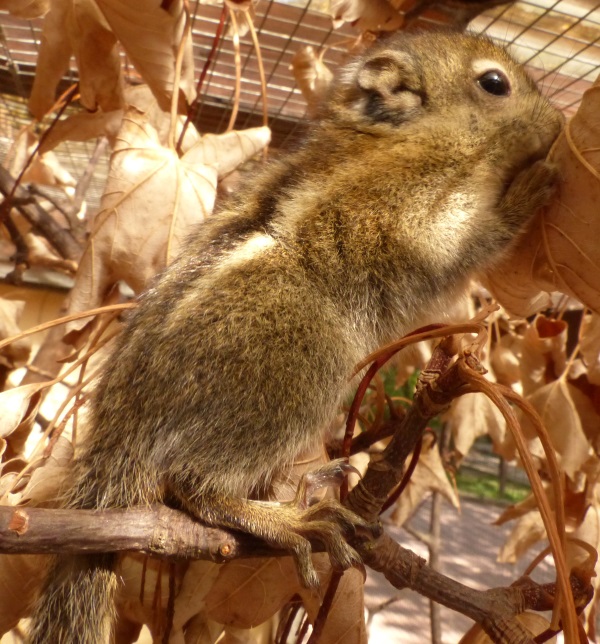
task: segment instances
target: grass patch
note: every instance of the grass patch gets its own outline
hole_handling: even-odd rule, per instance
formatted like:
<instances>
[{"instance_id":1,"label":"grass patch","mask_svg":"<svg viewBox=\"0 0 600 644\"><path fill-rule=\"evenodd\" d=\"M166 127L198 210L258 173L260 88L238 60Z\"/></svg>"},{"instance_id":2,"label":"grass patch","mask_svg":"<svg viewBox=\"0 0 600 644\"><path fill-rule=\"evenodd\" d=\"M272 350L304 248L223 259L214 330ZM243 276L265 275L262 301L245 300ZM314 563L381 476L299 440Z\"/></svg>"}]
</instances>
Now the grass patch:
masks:
<instances>
[{"instance_id":1,"label":"grass patch","mask_svg":"<svg viewBox=\"0 0 600 644\"><path fill-rule=\"evenodd\" d=\"M500 487L498 477L488 474L479 472L475 472L466 468L462 468L456 475L457 486L460 491L476 497L483 500L507 501L511 503L517 503L524 499L530 492L530 488L528 485L507 481L505 487L504 494L500 494Z\"/></svg>"}]
</instances>

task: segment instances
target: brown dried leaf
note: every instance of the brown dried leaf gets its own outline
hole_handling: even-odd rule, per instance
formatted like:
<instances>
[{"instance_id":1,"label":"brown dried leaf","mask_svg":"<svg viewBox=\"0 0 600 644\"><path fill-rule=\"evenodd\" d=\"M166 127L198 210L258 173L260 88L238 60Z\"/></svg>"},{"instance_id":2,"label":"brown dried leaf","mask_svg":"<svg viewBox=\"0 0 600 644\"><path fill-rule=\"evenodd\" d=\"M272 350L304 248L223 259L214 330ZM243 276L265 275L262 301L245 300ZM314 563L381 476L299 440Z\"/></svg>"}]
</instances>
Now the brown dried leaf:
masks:
<instances>
[{"instance_id":1,"label":"brown dried leaf","mask_svg":"<svg viewBox=\"0 0 600 644\"><path fill-rule=\"evenodd\" d=\"M22 182L29 182L58 187L74 187L76 182L72 175L62 166L56 155L52 151L44 154L37 154L29 165L22 178ZM14 143L8 156L8 162L6 166L10 173L15 177L19 175L32 154L37 147L39 140L37 136L27 129L23 129L19 134Z\"/></svg>"},{"instance_id":2,"label":"brown dried leaf","mask_svg":"<svg viewBox=\"0 0 600 644\"><path fill-rule=\"evenodd\" d=\"M340 28L344 22L352 23L359 31L394 31L402 27L404 20L401 14L397 11L385 0L331 0L329 12L332 17L334 28Z\"/></svg>"},{"instance_id":3,"label":"brown dried leaf","mask_svg":"<svg viewBox=\"0 0 600 644\"><path fill-rule=\"evenodd\" d=\"M308 106L309 113L314 115L318 106L327 90L333 78L333 74L323 62L324 49L317 55L313 46L307 45L300 49L294 54L290 68Z\"/></svg>"},{"instance_id":4,"label":"brown dried leaf","mask_svg":"<svg viewBox=\"0 0 600 644\"><path fill-rule=\"evenodd\" d=\"M105 296L117 281L123 280L136 292L142 291L156 273L169 263L188 234L192 225L201 221L212 211L216 193L217 178L221 172L260 150L265 138L263 128L258 128L263 135L258 144L252 136L254 130L208 138L206 146L195 146L180 159L174 151L161 145L156 131L145 116L131 108L127 113L112 156L109 175L100 210L94 222L94 229L80 263L71 297L70 312L89 309L101 305ZM69 325L68 330L79 329L84 322ZM205 166L197 161L204 158L209 161ZM222 139L224 150L220 150L217 145Z\"/></svg>"},{"instance_id":5,"label":"brown dried leaf","mask_svg":"<svg viewBox=\"0 0 600 644\"><path fill-rule=\"evenodd\" d=\"M121 64L117 39L94 0L79 0L72 4L72 9L68 16L67 29L72 43L80 78L79 85L80 101L90 112L101 108L105 113L123 108L123 94Z\"/></svg>"},{"instance_id":6,"label":"brown dried leaf","mask_svg":"<svg viewBox=\"0 0 600 644\"><path fill-rule=\"evenodd\" d=\"M44 16L48 11L50 7L50 0L0 0L0 9L8 11L14 16L17 17L30 20Z\"/></svg>"},{"instance_id":7,"label":"brown dried leaf","mask_svg":"<svg viewBox=\"0 0 600 644\"><path fill-rule=\"evenodd\" d=\"M573 396L578 396L580 392L561 379L538 388L534 393L527 397L527 401L534 407L540 416L555 450L561 467L573 481L583 465L589 457L590 447L584 432L578 411L573 401ZM525 414L519 413L521 427L526 438L530 439L529 450L543 461L545 459L541 445L537 438L532 424Z\"/></svg>"},{"instance_id":8,"label":"brown dried leaf","mask_svg":"<svg viewBox=\"0 0 600 644\"><path fill-rule=\"evenodd\" d=\"M583 361L587 368L587 377L590 382L595 385L600 385L600 315L593 313L583 317L580 339L580 350Z\"/></svg>"},{"instance_id":9,"label":"brown dried leaf","mask_svg":"<svg viewBox=\"0 0 600 644\"><path fill-rule=\"evenodd\" d=\"M32 502L34 506L39 507L47 501L54 502L58 496L64 482L70 471L74 452L72 444L66 437L60 436L53 448L52 452L41 467L35 469L22 493L21 502L26 503Z\"/></svg>"},{"instance_id":10,"label":"brown dried leaf","mask_svg":"<svg viewBox=\"0 0 600 644\"><path fill-rule=\"evenodd\" d=\"M50 557L39 555L4 555L0 559L0 637L15 627L21 618L25 617L30 611L38 590L45 576Z\"/></svg>"},{"instance_id":11,"label":"brown dried leaf","mask_svg":"<svg viewBox=\"0 0 600 644\"><path fill-rule=\"evenodd\" d=\"M391 518L396 525L401 526L414 512L429 493L435 491L440 492L448 501L452 505L458 509L460 505L459 499L446 474L437 445L432 434L424 434L423 443L417 465L408 484L399 498Z\"/></svg>"},{"instance_id":12,"label":"brown dried leaf","mask_svg":"<svg viewBox=\"0 0 600 644\"><path fill-rule=\"evenodd\" d=\"M544 240L545 264L540 266L535 276L538 283L544 287L570 294L590 308L600 312L600 250L597 243L600 227L597 215L600 193L600 78L593 87L585 92L577 113L567 126L551 153L550 160L557 165L561 172L560 193L542 217Z\"/></svg>"},{"instance_id":13,"label":"brown dried leaf","mask_svg":"<svg viewBox=\"0 0 600 644\"><path fill-rule=\"evenodd\" d=\"M533 324L528 327L524 335L521 345L521 357L520 362L522 386L525 395L530 394L543 385L550 379L554 379L562 374L566 366L566 346L568 326L564 321L550 319L543 316L538 316Z\"/></svg>"},{"instance_id":14,"label":"brown dried leaf","mask_svg":"<svg viewBox=\"0 0 600 644\"><path fill-rule=\"evenodd\" d=\"M551 625L547 618L537 613L527 611L518 615L515 618L524 626L525 626L533 637L539 635L547 630ZM492 644L492 640L483 630L479 624L475 624L469 630L461 639L459 644ZM553 644L557 642L556 636L544 641ZM509 633L505 633L506 637L510 637Z\"/></svg>"},{"instance_id":15,"label":"brown dried leaf","mask_svg":"<svg viewBox=\"0 0 600 644\"><path fill-rule=\"evenodd\" d=\"M169 576L171 572L167 563L162 560L135 553L127 553L121 559L119 565L120 582L116 599L118 611L118 619L116 627L116 632L123 627L123 622L142 625L147 624L151 630L160 627L161 620L164 625L166 605L169 597ZM181 568L177 565L174 572L176 586L179 582L181 577Z\"/></svg>"},{"instance_id":16,"label":"brown dried leaf","mask_svg":"<svg viewBox=\"0 0 600 644\"><path fill-rule=\"evenodd\" d=\"M500 526L507 522L523 516L538 507L536 498L532 493L523 500L506 508L501 514L492 524Z\"/></svg>"},{"instance_id":17,"label":"brown dried leaf","mask_svg":"<svg viewBox=\"0 0 600 644\"><path fill-rule=\"evenodd\" d=\"M28 434L35 421L35 417L41 401L41 393L47 384L43 383L33 383L4 391L0 393L0 408L3 412L0 416L0 437L8 438L16 433L20 435L24 433Z\"/></svg>"},{"instance_id":18,"label":"brown dried leaf","mask_svg":"<svg viewBox=\"0 0 600 644\"><path fill-rule=\"evenodd\" d=\"M589 633L595 632L595 609L597 602L597 594L600 587L600 577L597 573L598 563L591 560L588 552L580 546L573 543L568 542L567 557L568 555L567 563L570 569L575 566L580 569L586 570L591 575L591 583L595 592L595 599L586 606L584 613L587 624L594 629ZM598 552L600 549L600 508L598 502L595 498L593 503L589 506L583 520L570 536L574 539L579 539L588 544ZM596 572L594 569L594 562L596 565ZM591 637L591 641L596 638Z\"/></svg>"},{"instance_id":19,"label":"brown dried leaf","mask_svg":"<svg viewBox=\"0 0 600 644\"><path fill-rule=\"evenodd\" d=\"M184 626L195 616L204 613L206 596L211 590L220 572L221 567L209 561L192 561L186 571L175 600L173 622L173 634L183 630Z\"/></svg>"},{"instance_id":20,"label":"brown dried leaf","mask_svg":"<svg viewBox=\"0 0 600 644\"><path fill-rule=\"evenodd\" d=\"M21 330L18 324L24 309L26 303L23 301L0 298L0 341L15 336L21 332ZM0 351L0 364L3 363L13 368L24 365L28 360L31 350L31 339L27 337L15 341Z\"/></svg>"},{"instance_id":21,"label":"brown dried leaf","mask_svg":"<svg viewBox=\"0 0 600 644\"><path fill-rule=\"evenodd\" d=\"M499 563L514 563L525 554L528 549L539 541L546 538L546 533L541 516L537 509L523 515L518 521L501 550L497 559Z\"/></svg>"},{"instance_id":22,"label":"brown dried leaf","mask_svg":"<svg viewBox=\"0 0 600 644\"><path fill-rule=\"evenodd\" d=\"M44 140L40 148L40 152L46 152L52 149L65 140L84 141L101 136L106 136L113 148L121 127L125 109L114 110L106 113L101 110L94 112L79 112L60 121L53 126ZM160 108L155 96L147 85L143 84L126 88L124 94L127 106L135 108L138 112L146 116L150 125L157 131L158 139L163 146L168 145L171 122L171 115ZM200 140L200 136L195 127L191 126L186 129L181 148L185 152ZM185 120L184 116L178 116L175 135L178 141Z\"/></svg>"},{"instance_id":23,"label":"brown dried leaf","mask_svg":"<svg viewBox=\"0 0 600 644\"><path fill-rule=\"evenodd\" d=\"M152 0L142 0L132 3L122 0L97 0L97 5L130 58L134 66L151 89L163 110L169 111L175 76L175 62L186 23L184 0L177 0L167 3L158 3ZM195 98L194 66L191 37L187 36L185 43L180 85L180 89L189 105ZM185 105L180 99L180 108L184 109Z\"/></svg>"},{"instance_id":24,"label":"brown dried leaf","mask_svg":"<svg viewBox=\"0 0 600 644\"><path fill-rule=\"evenodd\" d=\"M569 391L572 400L581 423L582 429L586 437L593 447L597 447L600 434L600 416L593 402L585 393L575 386L570 386Z\"/></svg>"},{"instance_id":25,"label":"brown dried leaf","mask_svg":"<svg viewBox=\"0 0 600 644\"><path fill-rule=\"evenodd\" d=\"M123 106L121 65L116 38L94 0L80 0L74 3L69 0L54 0L44 22L35 78L29 103L30 110L39 120L51 108L55 101L56 88L68 66L71 54L75 55L79 72L80 101L87 109L94 111L99 107L106 112L119 109Z\"/></svg>"},{"instance_id":26,"label":"brown dried leaf","mask_svg":"<svg viewBox=\"0 0 600 644\"><path fill-rule=\"evenodd\" d=\"M490 364L497 382L507 386L511 386L519 382L521 378L521 371L520 367L522 338L519 336L511 334L505 334L492 348L490 354Z\"/></svg>"},{"instance_id":27,"label":"brown dried leaf","mask_svg":"<svg viewBox=\"0 0 600 644\"><path fill-rule=\"evenodd\" d=\"M352 568L345 571L341 579L323 630L319 640L320 644L366 644L367 638L364 615L364 581L363 574L359 569ZM321 597L304 589L300 589L300 593L311 624L315 621L322 601Z\"/></svg>"},{"instance_id":28,"label":"brown dried leaf","mask_svg":"<svg viewBox=\"0 0 600 644\"><path fill-rule=\"evenodd\" d=\"M288 557L236 560L228 563L221 568L219 575L206 597L206 612L208 617L217 622L241 628L249 628L270 618L301 589L293 559ZM332 569L326 554L313 555L313 562L321 580L322 588Z\"/></svg>"},{"instance_id":29,"label":"brown dried leaf","mask_svg":"<svg viewBox=\"0 0 600 644\"><path fill-rule=\"evenodd\" d=\"M50 11L45 15L40 38L40 44L36 66L36 72L28 104L30 112L40 121L55 103L57 86L68 68L71 55L73 51L71 40L65 32L65 28L72 10L72 3L68 0L53 0Z\"/></svg>"},{"instance_id":30,"label":"brown dried leaf","mask_svg":"<svg viewBox=\"0 0 600 644\"><path fill-rule=\"evenodd\" d=\"M541 253L542 242L539 231L539 217L535 217L536 224L532 224L509 255L481 278L494 297L507 311L516 316L526 318L541 310L552 307L551 294L537 287L533 276L536 259Z\"/></svg>"},{"instance_id":31,"label":"brown dried leaf","mask_svg":"<svg viewBox=\"0 0 600 644\"><path fill-rule=\"evenodd\" d=\"M123 110L119 109L108 112L99 111L93 112L78 112L58 122L51 128L40 149L41 152L48 152L64 141L85 141L105 135L113 145L116 136L121 126L123 117Z\"/></svg>"},{"instance_id":32,"label":"brown dried leaf","mask_svg":"<svg viewBox=\"0 0 600 644\"><path fill-rule=\"evenodd\" d=\"M452 406L444 417L450 422L455 448L461 455L466 456L470 450L472 445L477 438L484 435L489 435L493 441L494 451L508 460L512 460L515 455L514 445L511 449L506 446L506 421L498 409L487 396L475 394L464 395L453 401Z\"/></svg>"},{"instance_id":33,"label":"brown dried leaf","mask_svg":"<svg viewBox=\"0 0 600 644\"><path fill-rule=\"evenodd\" d=\"M596 242L600 231L600 219L596 216L600 199L600 79L584 94L579 110L567 125L549 155L549 160L557 166L560 174L558 193L548 208L539 213L520 243L490 278L492 292L505 307L515 313L532 313L531 302L541 295L540 291L560 291L576 298L595 311L600 311L600 248Z\"/></svg>"},{"instance_id":34,"label":"brown dried leaf","mask_svg":"<svg viewBox=\"0 0 600 644\"><path fill-rule=\"evenodd\" d=\"M219 180L234 170L243 162L259 153L269 144L271 137L271 131L267 126L238 131L233 131L218 135L206 134L186 152L183 158L187 164L209 166L216 169Z\"/></svg>"}]
</instances>

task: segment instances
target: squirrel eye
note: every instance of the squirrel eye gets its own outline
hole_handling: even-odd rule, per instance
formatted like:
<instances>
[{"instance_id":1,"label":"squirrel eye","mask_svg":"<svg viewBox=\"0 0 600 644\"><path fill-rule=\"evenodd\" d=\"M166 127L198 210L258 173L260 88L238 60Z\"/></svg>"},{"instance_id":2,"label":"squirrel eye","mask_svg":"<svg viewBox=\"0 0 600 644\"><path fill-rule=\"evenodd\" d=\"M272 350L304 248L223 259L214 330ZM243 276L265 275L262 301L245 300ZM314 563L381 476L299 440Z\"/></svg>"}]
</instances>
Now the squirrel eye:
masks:
<instances>
[{"instance_id":1,"label":"squirrel eye","mask_svg":"<svg viewBox=\"0 0 600 644\"><path fill-rule=\"evenodd\" d=\"M508 78L501 72L497 70L491 70L481 75L477 80L478 85L485 91L496 96L508 96L511 90Z\"/></svg>"}]
</instances>

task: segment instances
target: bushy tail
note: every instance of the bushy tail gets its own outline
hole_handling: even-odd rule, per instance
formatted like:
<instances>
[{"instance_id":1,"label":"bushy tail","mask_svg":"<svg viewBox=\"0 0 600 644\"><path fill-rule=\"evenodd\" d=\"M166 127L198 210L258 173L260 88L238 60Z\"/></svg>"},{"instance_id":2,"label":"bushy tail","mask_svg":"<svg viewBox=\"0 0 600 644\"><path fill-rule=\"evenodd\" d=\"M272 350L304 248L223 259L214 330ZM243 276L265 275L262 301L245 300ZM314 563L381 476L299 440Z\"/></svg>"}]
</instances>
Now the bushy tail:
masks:
<instances>
[{"instance_id":1,"label":"bushy tail","mask_svg":"<svg viewBox=\"0 0 600 644\"><path fill-rule=\"evenodd\" d=\"M114 619L114 599L117 583L115 571L116 554L95 554L96 555L58 556L51 566L34 611L27 644L105 644L109 641Z\"/></svg>"}]
</instances>

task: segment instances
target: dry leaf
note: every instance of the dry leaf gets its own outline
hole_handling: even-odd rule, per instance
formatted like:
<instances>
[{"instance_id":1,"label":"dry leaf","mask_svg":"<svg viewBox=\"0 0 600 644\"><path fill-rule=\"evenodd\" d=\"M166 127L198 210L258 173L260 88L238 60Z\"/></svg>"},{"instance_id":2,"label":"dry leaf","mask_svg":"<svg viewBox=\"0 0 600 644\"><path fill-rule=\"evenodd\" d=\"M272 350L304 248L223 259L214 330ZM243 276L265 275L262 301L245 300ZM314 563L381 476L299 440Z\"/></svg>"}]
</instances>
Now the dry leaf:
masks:
<instances>
[{"instance_id":1,"label":"dry leaf","mask_svg":"<svg viewBox=\"0 0 600 644\"><path fill-rule=\"evenodd\" d=\"M39 153L35 156L22 177L22 181L64 188L76 186L76 182L72 175L62 166L54 152L48 152L44 154ZM24 128L19 134L15 141L7 158L6 166L13 177L19 176L38 144L39 138L29 130Z\"/></svg>"},{"instance_id":2,"label":"dry leaf","mask_svg":"<svg viewBox=\"0 0 600 644\"><path fill-rule=\"evenodd\" d=\"M120 109L107 112L99 110L95 112L79 112L57 122L49 131L40 148L40 152L48 152L64 141L85 141L103 136L107 137L112 145L121 126L124 111Z\"/></svg>"},{"instance_id":3,"label":"dry leaf","mask_svg":"<svg viewBox=\"0 0 600 644\"><path fill-rule=\"evenodd\" d=\"M513 460L515 453L514 449L506 448L506 421L498 409L487 396L476 394L466 394L453 401L452 406L444 418L450 422L455 448L462 456L466 456L477 438L484 435L489 435L493 441L494 451L508 460Z\"/></svg>"},{"instance_id":4,"label":"dry leaf","mask_svg":"<svg viewBox=\"0 0 600 644\"><path fill-rule=\"evenodd\" d=\"M136 553L127 553L119 560L119 575L121 581L116 599L117 613L117 621L115 632L126 629L132 625L147 625L155 638L160 639L159 635L160 627L166 623L166 612L169 599L169 577L173 573L175 586L178 589L187 566L187 562L179 562L172 568L167 561ZM184 641L180 632L173 632L171 642ZM196 562L199 564L211 562Z\"/></svg>"},{"instance_id":5,"label":"dry leaf","mask_svg":"<svg viewBox=\"0 0 600 644\"><path fill-rule=\"evenodd\" d=\"M590 570L590 566L594 563L590 558L589 553L575 543L568 543L567 556L567 563L570 569L574 566L587 571L591 574L591 583L595 591L594 598L584 609L585 619L589 629L590 641L595 639L592 635L595 631L595 612L598 600L598 590L600 586L600 564L596 561L595 570ZM574 531L571 536L575 539L579 539L588 544L597 551L600 549L600 508L596 499L588 509L582 522Z\"/></svg>"},{"instance_id":6,"label":"dry leaf","mask_svg":"<svg viewBox=\"0 0 600 644\"><path fill-rule=\"evenodd\" d=\"M600 252L597 241L600 228L597 214L600 194L600 78L594 86L584 93L578 112L568 124L551 153L550 160L557 165L561 174L560 193L542 217L544 240L545 263L539 269L536 277L541 286L569 294L596 311L600 310Z\"/></svg>"},{"instance_id":7,"label":"dry leaf","mask_svg":"<svg viewBox=\"0 0 600 644\"><path fill-rule=\"evenodd\" d=\"M218 577L206 597L206 612L209 618L217 622L239 628L250 628L267 620L271 617L296 594L300 591L300 584L296 572L295 563L291 557L276 557L278 558L235 560L221 567ZM331 571L328 556L324 554L313 555L313 562L323 586Z\"/></svg>"},{"instance_id":8,"label":"dry leaf","mask_svg":"<svg viewBox=\"0 0 600 644\"><path fill-rule=\"evenodd\" d=\"M352 568L345 571L341 579L318 644L338 644L342 642L346 644L366 644L367 638L365 623L364 592L364 583L363 574L359 569ZM301 589L300 593L310 621L314 623L323 599L305 589Z\"/></svg>"},{"instance_id":9,"label":"dry leaf","mask_svg":"<svg viewBox=\"0 0 600 644\"><path fill-rule=\"evenodd\" d=\"M522 338L511 333L507 333L500 338L500 341L493 346L490 352L490 364L497 382L507 386L511 386L517 384L521 378L521 372L520 365L522 352L521 348L522 342Z\"/></svg>"},{"instance_id":10,"label":"dry leaf","mask_svg":"<svg viewBox=\"0 0 600 644\"><path fill-rule=\"evenodd\" d=\"M44 578L50 557L39 555L11 555L3 554L0 558L0 637L15 627L21 619L29 613L38 589Z\"/></svg>"},{"instance_id":11,"label":"dry leaf","mask_svg":"<svg viewBox=\"0 0 600 644\"><path fill-rule=\"evenodd\" d=\"M9 12L16 17L31 20L37 18L41 18L50 8L50 0L0 0L0 8Z\"/></svg>"},{"instance_id":12,"label":"dry leaf","mask_svg":"<svg viewBox=\"0 0 600 644\"><path fill-rule=\"evenodd\" d=\"M183 0L174 0L168 3L158 3L153 0L138 0L134 3L123 0L96 0L99 8L137 70L155 95L161 108L166 111L170 110L175 74L175 64L180 43L184 34L186 24L185 5ZM191 37L187 36L185 44L181 74L180 88L188 104L194 100L196 94L195 87L193 54ZM185 111L185 101L180 101L181 112Z\"/></svg>"},{"instance_id":13,"label":"dry leaf","mask_svg":"<svg viewBox=\"0 0 600 644\"><path fill-rule=\"evenodd\" d=\"M211 590L220 572L220 566L210 561L191 561L183 577L174 605L173 632L182 631L186 624L195 616L205 614L205 604L206 596Z\"/></svg>"},{"instance_id":14,"label":"dry leaf","mask_svg":"<svg viewBox=\"0 0 600 644\"><path fill-rule=\"evenodd\" d=\"M573 401L573 397L581 394L572 386L561 379L539 388L532 394L526 398L538 413L547 432L557 455L560 466L573 481L590 454L590 446L584 433L578 411ZM521 426L524 435L529 441L529 451L544 461L543 450L532 424L525 414L518 412Z\"/></svg>"},{"instance_id":15,"label":"dry leaf","mask_svg":"<svg viewBox=\"0 0 600 644\"><path fill-rule=\"evenodd\" d=\"M317 55L314 48L308 44L296 52L292 59L292 63L290 68L308 106L309 114L314 115L333 78L333 74L323 62L322 58L325 50Z\"/></svg>"},{"instance_id":16,"label":"dry leaf","mask_svg":"<svg viewBox=\"0 0 600 644\"><path fill-rule=\"evenodd\" d=\"M596 385L600 385L600 315L594 313L583 316L580 340L580 351L583 361L587 368L587 377L590 383Z\"/></svg>"},{"instance_id":17,"label":"dry leaf","mask_svg":"<svg viewBox=\"0 0 600 644\"><path fill-rule=\"evenodd\" d=\"M80 102L87 110L94 111L99 108L106 112L117 110L123 107L123 93L120 55L115 35L94 0L77 0L68 14L67 28L74 51L80 78L79 82Z\"/></svg>"},{"instance_id":18,"label":"dry leaf","mask_svg":"<svg viewBox=\"0 0 600 644\"><path fill-rule=\"evenodd\" d=\"M55 502L63 484L70 471L74 452L72 443L65 436L60 436L53 448L51 453L42 466L34 470L21 496L21 503L30 503L36 507L42 506L46 501Z\"/></svg>"},{"instance_id":19,"label":"dry leaf","mask_svg":"<svg viewBox=\"0 0 600 644\"><path fill-rule=\"evenodd\" d=\"M546 631L551 625L548 619L538 613L528 611L517 615L516 618L521 624L527 628L531 635L535 637ZM461 639L459 644L492 644L492 640L483 630L479 624L475 624ZM553 644L557 642L556 636L544 641Z\"/></svg>"},{"instance_id":20,"label":"dry leaf","mask_svg":"<svg viewBox=\"0 0 600 644\"><path fill-rule=\"evenodd\" d=\"M417 465L408 484L399 498L391 518L396 525L401 526L414 512L429 493L433 491L438 491L456 508L461 507L457 494L449 481L441 459L437 445L432 434L424 434L421 452Z\"/></svg>"},{"instance_id":21,"label":"dry leaf","mask_svg":"<svg viewBox=\"0 0 600 644\"><path fill-rule=\"evenodd\" d=\"M171 261L193 225L203 220L213 209L218 176L234 168L236 164L260 151L266 143L266 128L260 128L208 137L204 145L193 146L180 160L175 152L161 145L156 131L144 115L131 108L127 113L111 159L109 177L90 239L80 262L75 284L71 294L70 312L89 309L101 305L105 296L117 281L123 280L136 292L143 291L153 276ZM69 325L69 330L80 329L84 322Z\"/></svg>"},{"instance_id":22,"label":"dry leaf","mask_svg":"<svg viewBox=\"0 0 600 644\"><path fill-rule=\"evenodd\" d=\"M75 56L79 73L80 102L88 109L94 111L99 107L106 112L123 107L121 65L116 38L94 0L80 0L74 3L69 0L54 0L44 21L35 77L28 108L40 120L54 105L57 85L68 68L71 54Z\"/></svg>"},{"instance_id":23,"label":"dry leaf","mask_svg":"<svg viewBox=\"0 0 600 644\"><path fill-rule=\"evenodd\" d=\"M520 362L522 386L524 395L533 393L537 389L562 374L566 366L566 346L568 325L563 321L550 319L543 316L538 316L532 325L527 328L521 344L521 357Z\"/></svg>"},{"instance_id":24,"label":"dry leaf","mask_svg":"<svg viewBox=\"0 0 600 644\"><path fill-rule=\"evenodd\" d=\"M187 150L182 160L191 165L204 165L215 169L219 179L230 173L242 163L260 152L269 144L271 135L269 127L264 126L240 131L233 131L218 135L206 134Z\"/></svg>"},{"instance_id":25,"label":"dry leaf","mask_svg":"<svg viewBox=\"0 0 600 644\"><path fill-rule=\"evenodd\" d=\"M72 7L70 0L52 0L51 9L45 16L40 37L40 43L36 65L36 72L28 104L29 110L39 121L52 108L56 99L56 88L68 68L71 55L73 51L70 39L65 33L65 25L67 24Z\"/></svg>"},{"instance_id":26,"label":"dry leaf","mask_svg":"<svg viewBox=\"0 0 600 644\"><path fill-rule=\"evenodd\" d=\"M585 393L575 386L569 386L569 392L580 421L582 429L590 444L595 448L599 446L600 430L600 416L592 400Z\"/></svg>"},{"instance_id":27,"label":"dry leaf","mask_svg":"<svg viewBox=\"0 0 600 644\"><path fill-rule=\"evenodd\" d=\"M15 336L21 332L18 322L23 312L26 303L23 301L0 298L0 341ZM31 350L31 339L27 337L15 341L0 351L0 363L8 367L13 368L19 367L25 364L29 357Z\"/></svg>"},{"instance_id":28,"label":"dry leaf","mask_svg":"<svg viewBox=\"0 0 600 644\"><path fill-rule=\"evenodd\" d=\"M117 43L122 44L134 66L151 88L163 109L169 111L175 75L175 62L186 22L184 3L180 0L168 4L167 8L149 0L141 0L133 4L118 0L83 0L73 3L69 0L55 0L44 21L36 75L29 103L30 111L39 119L54 105L56 88L68 67L71 54L75 54L80 80L80 100L87 109L94 111L99 108L106 112L122 109L123 102L121 64ZM180 87L185 99L179 103L182 111L195 97L194 71L191 39L187 38L185 43Z\"/></svg>"},{"instance_id":29,"label":"dry leaf","mask_svg":"<svg viewBox=\"0 0 600 644\"><path fill-rule=\"evenodd\" d=\"M0 407L3 411L0 417L0 437L11 437L15 432L28 434L35 421L35 417L38 408L41 402L41 392L47 386L46 383L32 383L4 391L0 393Z\"/></svg>"},{"instance_id":30,"label":"dry leaf","mask_svg":"<svg viewBox=\"0 0 600 644\"><path fill-rule=\"evenodd\" d=\"M101 110L94 112L78 112L56 123L50 130L41 145L40 152L46 152L54 148L63 141L84 141L103 136L107 137L111 146L115 146L116 138L121 128L125 109L114 110L106 113ZM127 107L133 107L140 113L146 116L150 125L157 131L158 139L162 145L167 146L169 142L169 136L171 125L171 114L162 110L159 106L155 96L147 85L142 84L126 88L124 94ZM201 139L200 135L194 126L190 125L186 130L181 146L184 153ZM180 115L177 119L175 138L178 141L186 118Z\"/></svg>"},{"instance_id":31,"label":"dry leaf","mask_svg":"<svg viewBox=\"0 0 600 644\"><path fill-rule=\"evenodd\" d=\"M344 22L352 23L355 27L361 31L394 31L402 27L404 21L402 15L397 11L385 0L331 0L329 12L332 17L334 28L340 28Z\"/></svg>"},{"instance_id":32,"label":"dry leaf","mask_svg":"<svg viewBox=\"0 0 600 644\"><path fill-rule=\"evenodd\" d=\"M521 501L506 508L501 514L493 523L493 525L502 525L507 522L523 516L538 508L538 503L534 494L529 494L526 498ZM551 486L544 488L551 507L555 503L554 499L553 488Z\"/></svg>"},{"instance_id":33,"label":"dry leaf","mask_svg":"<svg viewBox=\"0 0 600 644\"><path fill-rule=\"evenodd\" d=\"M524 233L512 252L485 274L481 276L482 281L495 298L507 311L516 316L525 318L552 306L551 294L545 291L541 291L535 284L533 275L534 267L534 258L539 255L542 244L539 232L540 222L536 217L530 228Z\"/></svg>"},{"instance_id":34,"label":"dry leaf","mask_svg":"<svg viewBox=\"0 0 600 644\"><path fill-rule=\"evenodd\" d=\"M497 560L500 563L515 563L533 545L539 541L546 538L546 534L542 519L537 509L525 514L520 518L502 547Z\"/></svg>"},{"instance_id":35,"label":"dry leaf","mask_svg":"<svg viewBox=\"0 0 600 644\"><path fill-rule=\"evenodd\" d=\"M532 302L541 297L541 291L559 291L571 295L593 310L600 311L600 248L596 242L600 231L600 220L597 215L600 191L600 79L584 94L579 110L567 125L549 155L549 160L558 167L560 175L558 193L549 206L540 213L509 257L489 275L491 291L506 308L515 313L528 314L532 312Z\"/></svg>"}]
</instances>

